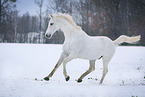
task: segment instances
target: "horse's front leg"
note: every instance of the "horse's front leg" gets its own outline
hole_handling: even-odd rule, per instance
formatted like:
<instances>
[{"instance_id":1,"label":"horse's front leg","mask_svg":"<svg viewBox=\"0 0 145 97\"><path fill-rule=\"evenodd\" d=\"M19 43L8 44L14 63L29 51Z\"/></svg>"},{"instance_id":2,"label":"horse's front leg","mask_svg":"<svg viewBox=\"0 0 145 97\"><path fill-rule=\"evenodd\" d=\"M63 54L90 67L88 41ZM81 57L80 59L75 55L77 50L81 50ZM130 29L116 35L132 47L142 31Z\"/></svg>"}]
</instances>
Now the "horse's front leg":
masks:
<instances>
[{"instance_id":1,"label":"horse's front leg","mask_svg":"<svg viewBox=\"0 0 145 97\"><path fill-rule=\"evenodd\" d=\"M48 81L50 77L52 77L55 72L59 66L60 66L63 61L67 56L66 53L65 55L63 51L57 63L54 68L49 75L44 78L44 80Z\"/></svg>"},{"instance_id":2,"label":"horse's front leg","mask_svg":"<svg viewBox=\"0 0 145 97\"><path fill-rule=\"evenodd\" d=\"M66 68L66 64L70 61L74 59L75 58L71 55L68 56L68 57L64 59L63 64L63 73L65 77L65 78L67 82L70 78L67 74Z\"/></svg>"}]
</instances>

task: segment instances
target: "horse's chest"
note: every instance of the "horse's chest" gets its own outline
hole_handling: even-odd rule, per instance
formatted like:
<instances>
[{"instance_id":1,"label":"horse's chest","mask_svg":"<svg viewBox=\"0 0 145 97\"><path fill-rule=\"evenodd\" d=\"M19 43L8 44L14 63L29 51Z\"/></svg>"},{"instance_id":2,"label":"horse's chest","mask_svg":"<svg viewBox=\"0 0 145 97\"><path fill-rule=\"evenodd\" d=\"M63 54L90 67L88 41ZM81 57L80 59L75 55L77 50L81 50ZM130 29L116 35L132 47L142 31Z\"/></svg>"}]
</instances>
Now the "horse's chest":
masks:
<instances>
[{"instance_id":1,"label":"horse's chest","mask_svg":"<svg viewBox=\"0 0 145 97\"><path fill-rule=\"evenodd\" d=\"M69 43L64 43L63 47L63 51L67 53L67 54L74 53L74 52L77 53L79 49L78 44L73 42L67 42Z\"/></svg>"},{"instance_id":2,"label":"horse's chest","mask_svg":"<svg viewBox=\"0 0 145 97\"><path fill-rule=\"evenodd\" d=\"M67 43L66 42L63 46L63 52L66 52L64 53L70 54L71 49L71 45Z\"/></svg>"}]
</instances>

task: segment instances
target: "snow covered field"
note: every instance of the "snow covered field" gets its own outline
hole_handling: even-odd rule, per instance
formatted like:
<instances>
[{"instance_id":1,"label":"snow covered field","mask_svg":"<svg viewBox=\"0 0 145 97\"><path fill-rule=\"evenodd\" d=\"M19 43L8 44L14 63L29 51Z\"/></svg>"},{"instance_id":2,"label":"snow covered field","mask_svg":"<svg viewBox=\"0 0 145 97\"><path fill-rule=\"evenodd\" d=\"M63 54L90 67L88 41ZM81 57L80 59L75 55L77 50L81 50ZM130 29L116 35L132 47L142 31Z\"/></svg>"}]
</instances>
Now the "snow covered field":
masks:
<instances>
[{"instance_id":1,"label":"snow covered field","mask_svg":"<svg viewBox=\"0 0 145 97\"><path fill-rule=\"evenodd\" d=\"M70 81L66 82L63 75L62 70L62 66L58 69L52 78L48 81L42 81L40 80L49 74L55 65L60 55L61 51L62 45L39 44L5 44L1 43L0 46L0 97L145 97L145 47L128 47L124 46L118 47L115 54L113 58L109 64L109 71L102 85L98 85L102 75L102 60L96 61L96 70L84 78L83 83L77 83L76 81L81 75L83 73L89 68L89 64L88 60L76 59L72 61L67 64L67 70L68 74L71 78Z\"/></svg>"}]
</instances>

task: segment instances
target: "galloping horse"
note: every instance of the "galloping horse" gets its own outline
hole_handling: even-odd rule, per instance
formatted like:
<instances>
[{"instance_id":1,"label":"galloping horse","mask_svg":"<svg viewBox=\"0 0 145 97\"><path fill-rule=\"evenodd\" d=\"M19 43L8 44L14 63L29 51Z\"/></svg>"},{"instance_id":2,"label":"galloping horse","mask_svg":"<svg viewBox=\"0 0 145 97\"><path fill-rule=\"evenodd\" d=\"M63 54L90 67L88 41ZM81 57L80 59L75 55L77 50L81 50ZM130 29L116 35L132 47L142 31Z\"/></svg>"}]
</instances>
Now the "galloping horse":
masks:
<instances>
[{"instance_id":1,"label":"galloping horse","mask_svg":"<svg viewBox=\"0 0 145 97\"><path fill-rule=\"evenodd\" d=\"M123 42L132 43L136 42L140 40L140 35L138 36L129 37L125 35L122 35L114 41L113 41L109 38L105 36L90 36L85 33L81 28L74 23L71 16L67 14L64 14L60 13L58 14L50 15L51 18L46 32L45 35L49 40L55 32L60 29L63 31L65 38L65 40L63 46L61 55L56 65L50 74L46 77L43 79L48 81L50 77L51 77L61 64L62 62L63 64L63 73L65 77L65 78L67 82L70 78L67 74L66 68L66 64L70 61L76 58L80 58L89 60L90 66L88 70L80 76L80 78L76 81L78 82L82 82L82 79L87 75L93 71L95 70L95 61L102 58L103 62L103 74L100 83L101 85L104 79L104 78L108 71L108 64L113 56L115 52L116 47Z\"/></svg>"}]
</instances>

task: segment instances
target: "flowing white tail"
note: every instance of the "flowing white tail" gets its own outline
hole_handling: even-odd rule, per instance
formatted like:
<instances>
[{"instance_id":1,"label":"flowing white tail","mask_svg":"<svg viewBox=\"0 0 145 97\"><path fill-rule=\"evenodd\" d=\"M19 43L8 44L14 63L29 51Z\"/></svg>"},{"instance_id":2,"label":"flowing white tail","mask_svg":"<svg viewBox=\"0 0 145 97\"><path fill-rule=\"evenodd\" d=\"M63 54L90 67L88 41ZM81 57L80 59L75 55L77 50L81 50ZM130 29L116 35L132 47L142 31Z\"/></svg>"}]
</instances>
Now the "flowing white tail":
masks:
<instances>
[{"instance_id":1,"label":"flowing white tail","mask_svg":"<svg viewBox=\"0 0 145 97\"><path fill-rule=\"evenodd\" d=\"M125 35L121 35L121 36L117 38L114 42L115 45L118 45L124 42L131 43L135 43L139 41L141 37L140 35L136 36L129 37Z\"/></svg>"}]
</instances>

